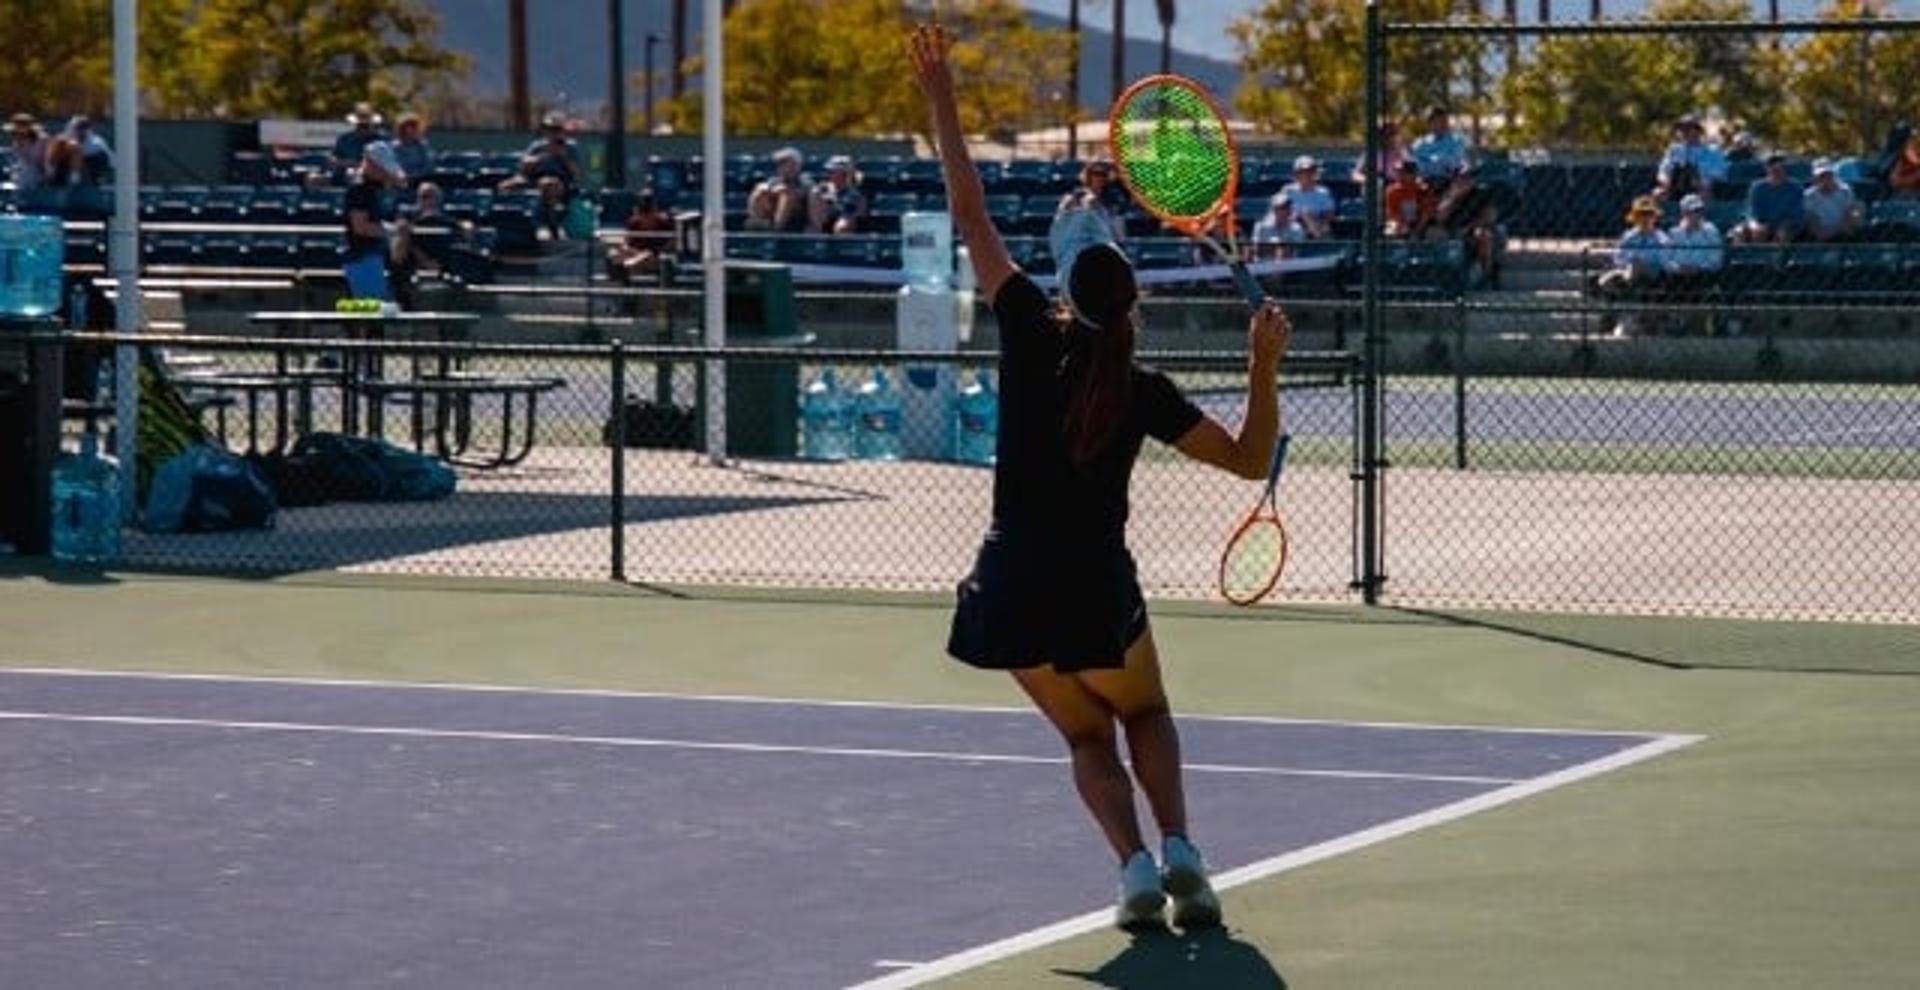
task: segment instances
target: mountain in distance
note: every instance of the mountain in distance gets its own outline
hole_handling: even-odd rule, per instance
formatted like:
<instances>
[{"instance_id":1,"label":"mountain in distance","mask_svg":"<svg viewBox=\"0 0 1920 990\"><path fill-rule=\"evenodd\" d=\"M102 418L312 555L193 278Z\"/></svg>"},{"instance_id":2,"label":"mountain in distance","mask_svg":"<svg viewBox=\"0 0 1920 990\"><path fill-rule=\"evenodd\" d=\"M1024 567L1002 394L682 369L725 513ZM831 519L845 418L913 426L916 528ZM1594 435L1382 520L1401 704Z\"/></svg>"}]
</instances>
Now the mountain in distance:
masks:
<instances>
[{"instance_id":1,"label":"mountain in distance","mask_svg":"<svg viewBox=\"0 0 1920 990\"><path fill-rule=\"evenodd\" d=\"M538 106L554 106L592 120L606 105L608 87L607 4L604 0L540 0L528 3L528 70L532 101ZM471 70L459 89L469 97L496 102L508 91L507 0L425 0L441 17L440 43L469 57ZM642 74L646 35L653 33L661 39L655 47L656 99L665 100L670 80L670 0L628 0L626 11L626 66L631 77ZM1081 103L1098 115L1111 103L1111 34L1092 25L1087 13L1082 14ZM1175 48L1172 70L1194 78L1229 99L1239 80L1239 68L1228 59L1198 55ZM1126 49L1128 79L1159 71L1159 42L1134 35L1137 27L1159 32L1150 4L1137 3L1144 25L1131 24ZM689 3L688 54L697 55L699 49L700 3ZM1031 21L1036 27L1065 29L1066 19L1032 11ZM628 93L629 109L638 112L643 101L637 92ZM1110 16L1105 4L1090 8L1094 18ZM1220 52L1230 50L1225 37L1220 38Z\"/></svg>"}]
</instances>

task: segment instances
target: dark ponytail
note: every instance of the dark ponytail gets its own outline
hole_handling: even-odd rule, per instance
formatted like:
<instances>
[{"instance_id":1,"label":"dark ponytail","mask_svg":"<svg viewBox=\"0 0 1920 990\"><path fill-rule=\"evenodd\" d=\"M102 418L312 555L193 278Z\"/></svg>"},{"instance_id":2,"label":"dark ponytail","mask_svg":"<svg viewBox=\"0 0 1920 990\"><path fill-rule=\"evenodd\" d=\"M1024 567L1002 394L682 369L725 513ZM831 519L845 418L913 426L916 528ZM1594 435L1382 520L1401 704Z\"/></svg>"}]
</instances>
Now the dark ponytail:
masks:
<instances>
[{"instance_id":1,"label":"dark ponytail","mask_svg":"<svg viewBox=\"0 0 1920 990\"><path fill-rule=\"evenodd\" d=\"M1088 248L1076 257L1070 271L1066 295L1071 313L1067 328L1070 359L1070 393L1065 426L1070 455L1076 465L1087 463L1099 455L1111 439L1131 400L1132 366L1136 343L1133 309L1138 296L1132 266L1117 248L1104 244Z\"/></svg>"}]
</instances>

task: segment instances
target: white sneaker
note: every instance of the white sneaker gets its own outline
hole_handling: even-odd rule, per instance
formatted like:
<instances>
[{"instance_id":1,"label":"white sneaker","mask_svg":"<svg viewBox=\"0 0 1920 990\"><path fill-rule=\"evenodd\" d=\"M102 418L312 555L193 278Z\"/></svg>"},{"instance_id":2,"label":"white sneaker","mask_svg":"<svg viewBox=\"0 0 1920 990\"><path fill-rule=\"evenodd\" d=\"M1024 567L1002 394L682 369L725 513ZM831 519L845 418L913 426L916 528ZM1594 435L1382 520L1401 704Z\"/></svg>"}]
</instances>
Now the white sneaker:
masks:
<instances>
[{"instance_id":1,"label":"white sneaker","mask_svg":"<svg viewBox=\"0 0 1920 990\"><path fill-rule=\"evenodd\" d=\"M1115 923L1117 927L1128 930L1145 926L1163 925L1162 912L1166 899L1162 887L1160 874L1150 853L1143 850L1131 856L1121 870L1119 903L1116 910Z\"/></svg>"},{"instance_id":2,"label":"white sneaker","mask_svg":"<svg viewBox=\"0 0 1920 990\"><path fill-rule=\"evenodd\" d=\"M1218 897L1211 888L1201 854L1190 842L1178 836L1169 836L1163 842L1163 858L1165 865L1161 878L1162 888L1174 901L1173 924L1183 929L1214 927L1222 923L1222 910Z\"/></svg>"}]
</instances>

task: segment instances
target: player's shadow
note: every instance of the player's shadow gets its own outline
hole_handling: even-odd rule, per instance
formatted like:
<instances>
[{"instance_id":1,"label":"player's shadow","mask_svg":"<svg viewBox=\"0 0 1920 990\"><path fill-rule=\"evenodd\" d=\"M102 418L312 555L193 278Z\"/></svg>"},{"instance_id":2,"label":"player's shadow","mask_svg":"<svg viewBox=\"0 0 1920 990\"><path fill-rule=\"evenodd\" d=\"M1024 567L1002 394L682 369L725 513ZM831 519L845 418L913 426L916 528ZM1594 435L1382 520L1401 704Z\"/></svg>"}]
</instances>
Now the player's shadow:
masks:
<instances>
[{"instance_id":1,"label":"player's shadow","mask_svg":"<svg viewBox=\"0 0 1920 990\"><path fill-rule=\"evenodd\" d=\"M1094 971L1054 970L1061 975L1074 977L1099 986L1123 990L1170 990L1190 988L1213 990L1286 990L1287 983L1258 947L1236 938L1225 928L1178 934L1162 928L1134 934L1128 947Z\"/></svg>"}]
</instances>

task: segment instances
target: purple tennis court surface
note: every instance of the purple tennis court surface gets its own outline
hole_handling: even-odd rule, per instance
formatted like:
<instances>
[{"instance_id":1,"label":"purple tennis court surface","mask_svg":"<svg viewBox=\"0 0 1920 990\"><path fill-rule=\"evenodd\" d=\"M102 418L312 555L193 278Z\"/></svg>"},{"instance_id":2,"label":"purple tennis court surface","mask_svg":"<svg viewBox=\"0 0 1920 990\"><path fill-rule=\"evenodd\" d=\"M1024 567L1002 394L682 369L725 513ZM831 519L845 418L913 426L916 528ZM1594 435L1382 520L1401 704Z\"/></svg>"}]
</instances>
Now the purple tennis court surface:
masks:
<instances>
[{"instance_id":1,"label":"purple tennis court surface","mask_svg":"<svg viewBox=\"0 0 1920 990\"><path fill-rule=\"evenodd\" d=\"M1111 897L1111 863L1072 793L1058 741L1035 715L1013 711L710 698L0 670L0 953L8 985L40 987L483 986L835 987L882 979L901 986L942 971L926 964L1103 908ZM1685 737L1289 721L1183 718L1196 832L1227 885L1651 756Z\"/></svg>"}]
</instances>

